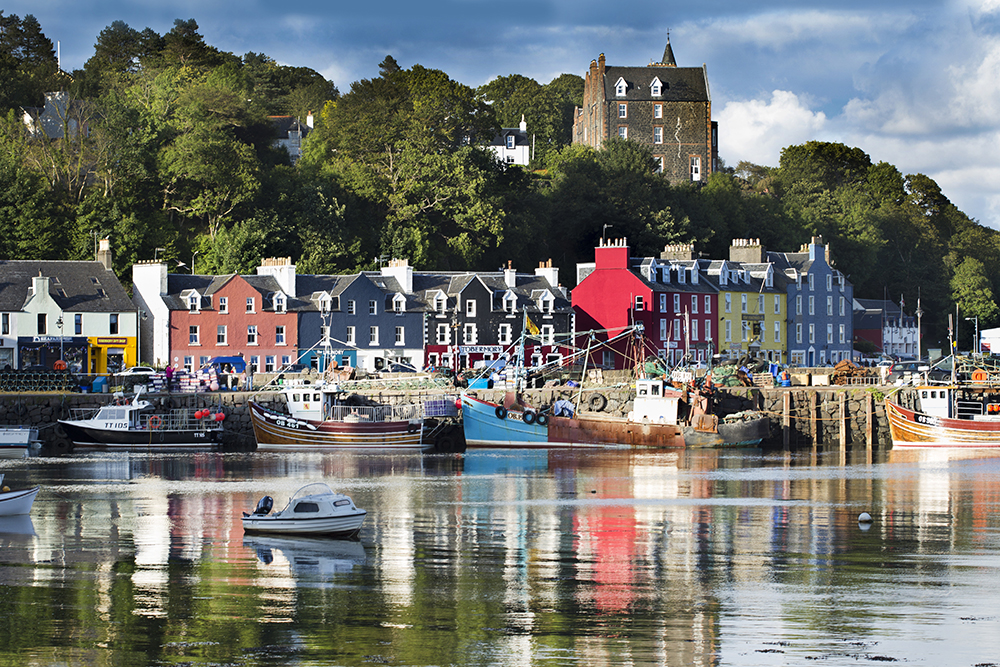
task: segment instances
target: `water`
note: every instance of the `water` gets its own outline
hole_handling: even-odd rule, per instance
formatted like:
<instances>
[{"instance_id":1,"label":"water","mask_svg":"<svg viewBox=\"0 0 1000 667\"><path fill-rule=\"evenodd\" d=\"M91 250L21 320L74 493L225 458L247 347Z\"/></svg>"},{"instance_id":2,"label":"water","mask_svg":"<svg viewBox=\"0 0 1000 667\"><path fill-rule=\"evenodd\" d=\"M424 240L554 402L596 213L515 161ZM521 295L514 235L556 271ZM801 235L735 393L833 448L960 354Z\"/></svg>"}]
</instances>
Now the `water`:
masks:
<instances>
[{"instance_id":1,"label":"water","mask_svg":"<svg viewBox=\"0 0 1000 667\"><path fill-rule=\"evenodd\" d=\"M901 662L919 665L1000 665L1000 533L1000 459L976 453L896 452L874 463L778 453L697 451L675 453L614 451L552 452L473 451L463 456L304 454L110 455L0 462L11 488L42 484L30 519L0 521L0 665L597 665L850 665ZM369 513L359 541L244 536L238 517L266 493L281 507L300 485L321 480L350 495ZM875 519L866 531L856 521L863 510Z\"/></svg>"}]
</instances>

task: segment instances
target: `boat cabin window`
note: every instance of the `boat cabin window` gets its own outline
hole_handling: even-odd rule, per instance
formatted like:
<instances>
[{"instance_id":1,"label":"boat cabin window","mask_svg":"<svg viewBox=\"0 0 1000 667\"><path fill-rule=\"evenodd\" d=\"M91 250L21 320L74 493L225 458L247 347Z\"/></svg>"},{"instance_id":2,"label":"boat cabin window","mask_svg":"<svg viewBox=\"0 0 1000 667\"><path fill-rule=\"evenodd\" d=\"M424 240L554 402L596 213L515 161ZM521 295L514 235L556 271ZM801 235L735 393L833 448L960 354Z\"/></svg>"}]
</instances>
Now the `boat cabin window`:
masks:
<instances>
[{"instance_id":1,"label":"boat cabin window","mask_svg":"<svg viewBox=\"0 0 1000 667\"><path fill-rule=\"evenodd\" d=\"M349 505L350 501L346 499L341 499L334 502L334 506L342 506Z\"/></svg>"},{"instance_id":2,"label":"boat cabin window","mask_svg":"<svg viewBox=\"0 0 1000 667\"><path fill-rule=\"evenodd\" d=\"M297 513L318 512L319 510L318 504L313 502L301 502L296 504L294 511Z\"/></svg>"},{"instance_id":3,"label":"boat cabin window","mask_svg":"<svg viewBox=\"0 0 1000 667\"><path fill-rule=\"evenodd\" d=\"M293 394L292 397L292 401L295 402L300 402L300 395L298 394Z\"/></svg>"}]
</instances>

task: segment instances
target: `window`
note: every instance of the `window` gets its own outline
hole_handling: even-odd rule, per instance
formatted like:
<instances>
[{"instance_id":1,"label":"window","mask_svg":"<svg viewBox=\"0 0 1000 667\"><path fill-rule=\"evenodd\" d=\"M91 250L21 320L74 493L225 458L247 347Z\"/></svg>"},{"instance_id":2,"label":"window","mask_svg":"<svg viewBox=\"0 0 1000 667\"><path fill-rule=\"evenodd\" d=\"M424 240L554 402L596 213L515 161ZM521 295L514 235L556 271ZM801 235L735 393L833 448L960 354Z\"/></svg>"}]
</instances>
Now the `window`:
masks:
<instances>
[{"instance_id":1,"label":"window","mask_svg":"<svg viewBox=\"0 0 1000 667\"><path fill-rule=\"evenodd\" d=\"M663 117L662 113L663 111L663 104L654 104L653 111L653 116L655 119L659 119Z\"/></svg>"},{"instance_id":2,"label":"window","mask_svg":"<svg viewBox=\"0 0 1000 667\"><path fill-rule=\"evenodd\" d=\"M661 341L667 340L667 319L661 318L659 321L659 336Z\"/></svg>"},{"instance_id":3,"label":"window","mask_svg":"<svg viewBox=\"0 0 1000 667\"><path fill-rule=\"evenodd\" d=\"M378 315L377 308L377 300L369 300L369 315Z\"/></svg>"},{"instance_id":4,"label":"window","mask_svg":"<svg viewBox=\"0 0 1000 667\"><path fill-rule=\"evenodd\" d=\"M463 343L471 345L477 343L477 328L475 323L466 323L463 327Z\"/></svg>"},{"instance_id":5,"label":"window","mask_svg":"<svg viewBox=\"0 0 1000 667\"><path fill-rule=\"evenodd\" d=\"M265 358L265 362L264 373L273 373L275 370L275 355L266 355Z\"/></svg>"},{"instance_id":6,"label":"window","mask_svg":"<svg viewBox=\"0 0 1000 667\"><path fill-rule=\"evenodd\" d=\"M541 333L542 343L548 345L554 344L554 325L543 325L541 328Z\"/></svg>"},{"instance_id":7,"label":"window","mask_svg":"<svg viewBox=\"0 0 1000 667\"><path fill-rule=\"evenodd\" d=\"M618 132L619 138L623 139L627 139L628 138L627 133L627 126L619 126L618 128Z\"/></svg>"},{"instance_id":8,"label":"window","mask_svg":"<svg viewBox=\"0 0 1000 667\"><path fill-rule=\"evenodd\" d=\"M842 295L839 299L839 314L842 318L845 314L845 299Z\"/></svg>"},{"instance_id":9,"label":"window","mask_svg":"<svg viewBox=\"0 0 1000 667\"><path fill-rule=\"evenodd\" d=\"M673 321L673 327L672 338L677 341L681 340L681 322L678 318Z\"/></svg>"},{"instance_id":10,"label":"window","mask_svg":"<svg viewBox=\"0 0 1000 667\"><path fill-rule=\"evenodd\" d=\"M45 313L39 313L37 316L37 335L47 335L47 321Z\"/></svg>"},{"instance_id":11,"label":"window","mask_svg":"<svg viewBox=\"0 0 1000 667\"><path fill-rule=\"evenodd\" d=\"M627 117L627 103L618 103L618 117L623 119Z\"/></svg>"},{"instance_id":12,"label":"window","mask_svg":"<svg viewBox=\"0 0 1000 667\"><path fill-rule=\"evenodd\" d=\"M331 299L327 297L320 298L320 311L326 313L330 312L332 304Z\"/></svg>"},{"instance_id":13,"label":"window","mask_svg":"<svg viewBox=\"0 0 1000 667\"><path fill-rule=\"evenodd\" d=\"M228 313L228 297L220 296L219 299L219 307L218 309L220 313Z\"/></svg>"},{"instance_id":14,"label":"window","mask_svg":"<svg viewBox=\"0 0 1000 667\"><path fill-rule=\"evenodd\" d=\"M466 299L466 315L470 317L476 317L476 301L473 299Z\"/></svg>"},{"instance_id":15,"label":"window","mask_svg":"<svg viewBox=\"0 0 1000 667\"><path fill-rule=\"evenodd\" d=\"M827 291L832 291L832 274L827 274L826 277L826 287Z\"/></svg>"},{"instance_id":16,"label":"window","mask_svg":"<svg viewBox=\"0 0 1000 667\"><path fill-rule=\"evenodd\" d=\"M653 144L663 144L663 128L658 126L653 128Z\"/></svg>"},{"instance_id":17,"label":"window","mask_svg":"<svg viewBox=\"0 0 1000 667\"><path fill-rule=\"evenodd\" d=\"M808 313L810 316L815 315L815 309L814 296L810 295L808 298Z\"/></svg>"},{"instance_id":18,"label":"window","mask_svg":"<svg viewBox=\"0 0 1000 667\"><path fill-rule=\"evenodd\" d=\"M616 82L616 96L620 97L626 95L628 85L626 81L622 78L618 78L620 79Z\"/></svg>"},{"instance_id":19,"label":"window","mask_svg":"<svg viewBox=\"0 0 1000 667\"><path fill-rule=\"evenodd\" d=\"M502 345L506 345L512 343L512 329L510 324L499 324L498 337L498 342Z\"/></svg>"},{"instance_id":20,"label":"window","mask_svg":"<svg viewBox=\"0 0 1000 667\"><path fill-rule=\"evenodd\" d=\"M247 345L258 345L258 330L256 325L248 325L247 330Z\"/></svg>"},{"instance_id":21,"label":"window","mask_svg":"<svg viewBox=\"0 0 1000 667\"><path fill-rule=\"evenodd\" d=\"M775 294L773 299L774 314L780 314L781 310L780 308L781 300L781 295Z\"/></svg>"},{"instance_id":22,"label":"window","mask_svg":"<svg viewBox=\"0 0 1000 667\"><path fill-rule=\"evenodd\" d=\"M773 339L776 344L781 342L781 321L775 321L774 326Z\"/></svg>"},{"instance_id":23,"label":"window","mask_svg":"<svg viewBox=\"0 0 1000 667\"><path fill-rule=\"evenodd\" d=\"M663 173L665 166L664 157L659 156L654 158L656 163L655 172L658 173Z\"/></svg>"},{"instance_id":24,"label":"window","mask_svg":"<svg viewBox=\"0 0 1000 667\"><path fill-rule=\"evenodd\" d=\"M741 341L746 342L750 340L750 321L741 321Z\"/></svg>"},{"instance_id":25,"label":"window","mask_svg":"<svg viewBox=\"0 0 1000 667\"><path fill-rule=\"evenodd\" d=\"M815 343L815 325L811 323L809 325L809 343Z\"/></svg>"},{"instance_id":26,"label":"window","mask_svg":"<svg viewBox=\"0 0 1000 667\"><path fill-rule=\"evenodd\" d=\"M119 332L119 314L113 313L109 315L109 335L117 335Z\"/></svg>"},{"instance_id":27,"label":"window","mask_svg":"<svg viewBox=\"0 0 1000 667\"><path fill-rule=\"evenodd\" d=\"M437 344L450 344L450 329L448 324L444 323L439 323L437 327L437 337L436 335Z\"/></svg>"},{"instance_id":28,"label":"window","mask_svg":"<svg viewBox=\"0 0 1000 667\"><path fill-rule=\"evenodd\" d=\"M194 359L193 356L184 356L184 368L189 371L193 370Z\"/></svg>"},{"instance_id":29,"label":"window","mask_svg":"<svg viewBox=\"0 0 1000 667\"><path fill-rule=\"evenodd\" d=\"M379 326L369 326L369 345L379 345Z\"/></svg>"},{"instance_id":30,"label":"window","mask_svg":"<svg viewBox=\"0 0 1000 667\"><path fill-rule=\"evenodd\" d=\"M662 85L657 76L654 78L650 85L651 95L654 96L660 96L662 93Z\"/></svg>"},{"instance_id":31,"label":"window","mask_svg":"<svg viewBox=\"0 0 1000 667\"><path fill-rule=\"evenodd\" d=\"M639 311L643 310L643 295L635 295L635 310Z\"/></svg>"},{"instance_id":32,"label":"window","mask_svg":"<svg viewBox=\"0 0 1000 667\"><path fill-rule=\"evenodd\" d=\"M200 345L200 337L199 326L195 325L191 325L189 328L189 345Z\"/></svg>"},{"instance_id":33,"label":"window","mask_svg":"<svg viewBox=\"0 0 1000 667\"><path fill-rule=\"evenodd\" d=\"M275 327L275 345L286 345L285 334L285 326L281 325Z\"/></svg>"},{"instance_id":34,"label":"window","mask_svg":"<svg viewBox=\"0 0 1000 667\"><path fill-rule=\"evenodd\" d=\"M667 311L667 295L661 293L659 296L659 311L662 313Z\"/></svg>"},{"instance_id":35,"label":"window","mask_svg":"<svg viewBox=\"0 0 1000 667\"><path fill-rule=\"evenodd\" d=\"M797 322L796 327L796 343L802 344L802 324Z\"/></svg>"},{"instance_id":36,"label":"window","mask_svg":"<svg viewBox=\"0 0 1000 667\"><path fill-rule=\"evenodd\" d=\"M698 314L699 310L698 301L698 296L694 294L691 298L691 312L694 314Z\"/></svg>"},{"instance_id":37,"label":"window","mask_svg":"<svg viewBox=\"0 0 1000 667\"><path fill-rule=\"evenodd\" d=\"M275 295L274 302L274 308L275 312L285 312L286 308L286 302L284 294L279 293Z\"/></svg>"},{"instance_id":38,"label":"window","mask_svg":"<svg viewBox=\"0 0 1000 667\"><path fill-rule=\"evenodd\" d=\"M673 294L673 308L675 313L679 313L681 311L680 298L680 294Z\"/></svg>"},{"instance_id":39,"label":"window","mask_svg":"<svg viewBox=\"0 0 1000 667\"><path fill-rule=\"evenodd\" d=\"M725 300L724 313L732 313L732 305L731 303L732 297L731 293L725 293Z\"/></svg>"},{"instance_id":40,"label":"window","mask_svg":"<svg viewBox=\"0 0 1000 667\"><path fill-rule=\"evenodd\" d=\"M227 325L217 325L217 345L227 345Z\"/></svg>"},{"instance_id":41,"label":"window","mask_svg":"<svg viewBox=\"0 0 1000 667\"><path fill-rule=\"evenodd\" d=\"M356 304L355 300L348 300L347 305L347 315L356 315Z\"/></svg>"},{"instance_id":42,"label":"window","mask_svg":"<svg viewBox=\"0 0 1000 667\"><path fill-rule=\"evenodd\" d=\"M797 294L796 299L796 315L801 315L802 313L802 296Z\"/></svg>"},{"instance_id":43,"label":"window","mask_svg":"<svg viewBox=\"0 0 1000 667\"><path fill-rule=\"evenodd\" d=\"M827 315L832 317L833 313L833 300L831 296L828 296L826 305L827 307Z\"/></svg>"},{"instance_id":44,"label":"window","mask_svg":"<svg viewBox=\"0 0 1000 667\"><path fill-rule=\"evenodd\" d=\"M809 274L808 277L808 287L810 291L814 291L814 274Z\"/></svg>"},{"instance_id":45,"label":"window","mask_svg":"<svg viewBox=\"0 0 1000 667\"><path fill-rule=\"evenodd\" d=\"M255 312L255 297L247 297L246 302L246 311L244 312L251 313Z\"/></svg>"},{"instance_id":46,"label":"window","mask_svg":"<svg viewBox=\"0 0 1000 667\"><path fill-rule=\"evenodd\" d=\"M515 149L515 139L514 135L508 134L506 137L506 149Z\"/></svg>"},{"instance_id":47,"label":"window","mask_svg":"<svg viewBox=\"0 0 1000 667\"><path fill-rule=\"evenodd\" d=\"M398 295L393 301L393 309L395 313L400 314L404 313L405 309L405 297Z\"/></svg>"},{"instance_id":48,"label":"window","mask_svg":"<svg viewBox=\"0 0 1000 667\"><path fill-rule=\"evenodd\" d=\"M3 313L0 317L0 332L3 335L10 335L10 313Z\"/></svg>"},{"instance_id":49,"label":"window","mask_svg":"<svg viewBox=\"0 0 1000 667\"><path fill-rule=\"evenodd\" d=\"M201 368L205 367L208 363L210 359L210 357L206 356L200 356L199 359L199 368Z\"/></svg>"},{"instance_id":50,"label":"window","mask_svg":"<svg viewBox=\"0 0 1000 667\"><path fill-rule=\"evenodd\" d=\"M193 294L188 297L188 311L197 311L199 304L199 297L197 294Z\"/></svg>"},{"instance_id":51,"label":"window","mask_svg":"<svg viewBox=\"0 0 1000 667\"><path fill-rule=\"evenodd\" d=\"M356 338L355 335L355 326L347 326L345 334L345 343L352 346L355 345Z\"/></svg>"},{"instance_id":52,"label":"window","mask_svg":"<svg viewBox=\"0 0 1000 667\"><path fill-rule=\"evenodd\" d=\"M322 342L326 345L329 341L330 333L330 326L320 326L320 334Z\"/></svg>"},{"instance_id":53,"label":"window","mask_svg":"<svg viewBox=\"0 0 1000 667\"><path fill-rule=\"evenodd\" d=\"M690 175L692 181L701 181L701 160L700 156L690 156Z\"/></svg>"},{"instance_id":54,"label":"window","mask_svg":"<svg viewBox=\"0 0 1000 667\"><path fill-rule=\"evenodd\" d=\"M75 335L82 335L82 314L75 314L74 319L74 327Z\"/></svg>"},{"instance_id":55,"label":"window","mask_svg":"<svg viewBox=\"0 0 1000 667\"><path fill-rule=\"evenodd\" d=\"M845 336L846 338L845 325L840 323L839 328L839 344L845 344Z\"/></svg>"},{"instance_id":56,"label":"window","mask_svg":"<svg viewBox=\"0 0 1000 667\"><path fill-rule=\"evenodd\" d=\"M757 314L764 314L765 310L765 296L762 294L758 294Z\"/></svg>"},{"instance_id":57,"label":"window","mask_svg":"<svg viewBox=\"0 0 1000 667\"><path fill-rule=\"evenodd\" d=\"M825 341L829 344L833 344L833 325L831 324L827 324L827 341Z\"/></svg>"},{"instance_id":58,"label":"window","mask_svg":"<svg viewBox=\"0 0 1000 667\"><path fill-rule=\"evenodd\" d=\"M691 320L691 341L698 341L698 320L694 319L696 320Z\"/></svg>"},{"instance_id":59,"label":"window","mask_svg":"<svg viewBox=\"0 0 1000 667\"><path fill-rule=\"evenodd\" d=\"M727 319L725 322L725 339L724 337L725 342L731 342L732 338L732 321Z\"/></svg>"},{"instance_id":60,"label":"window","mask_svg":"<svg viewBox=\"0 0 1000 667\"><path fill-rule=\"evenodd\" d=\"M711 314L712 310L711 305L711 296L705 294L704 301L704 314Z\"/></svg>"},{"instance_id":61,"label":"window","mask_svg":"<svg viewBox=\"0 0 1000 667\"><path fill-rule=\"evenodd\" d=\"M291 357L288 355L282 355L281 360L282 368L291 364Z\"/></svg>"},{"instance_id":62,"label":"window","mask_svg":"<svg viewBox=\"0 0 1000 667\"><path fill-rule=\"evenodd\" d=\"M741 313L748 313L747 294L743 293L745 294L741 294Z\"/></svg>"},{"instance_id":63,"label":"window","mask_svg":"<svg viewBox=\"0 0 1000 667\"><path fill-rule=\"evenodd\" d=\"M405 345L405 337L404 332L405 330L403 326L395 326L395 345Z\"/></svg>"}]
</instances>

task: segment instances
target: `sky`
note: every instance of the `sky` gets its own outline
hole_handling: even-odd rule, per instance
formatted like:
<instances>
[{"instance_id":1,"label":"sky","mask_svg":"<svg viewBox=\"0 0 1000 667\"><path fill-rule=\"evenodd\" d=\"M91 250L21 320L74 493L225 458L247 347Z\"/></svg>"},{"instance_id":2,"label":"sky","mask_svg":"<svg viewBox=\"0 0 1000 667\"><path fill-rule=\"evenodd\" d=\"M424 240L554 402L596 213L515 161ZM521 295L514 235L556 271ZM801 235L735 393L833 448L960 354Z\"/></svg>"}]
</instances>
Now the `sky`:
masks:
<instances>
[{"instance_id":1,"label":"sky","mask_svg":"<svg viewBox=\"0 0 1000 667\"><path fill-rule=\"evenodd\" d=\"M207 43L234 54L265 53L282 64L313 68L346 92L354 80L378 76L378 63L391 54L403 68L417 64L441 70L457 81L475 87L501 75L520 74L545 83L565 72L584 76L591 61L604 52L608 65L637 66L661 59L668 32L678 66L707 66L714 118L719 124L720 157L731 167L743 160L777 167L782 148L812 140L839 142L864 150L874 162L889 162L905 174L923 173L935 180L955 206L986 226L1000 227L1000 0L841 0L837 3L802 0L702 0L698 2L623 0L612 5L594 0L513 0L503 3L480 0L384 0L368 3L303 0L290 4L249 0L142 0L89 3L76 0L8 0L0 6L6 15L34 15L59 50L64 71L78 70L91 55L98 33L117 19L140 31L147 26L164 35L177 19L195 19Z\"/></svg>"}]
</instances>

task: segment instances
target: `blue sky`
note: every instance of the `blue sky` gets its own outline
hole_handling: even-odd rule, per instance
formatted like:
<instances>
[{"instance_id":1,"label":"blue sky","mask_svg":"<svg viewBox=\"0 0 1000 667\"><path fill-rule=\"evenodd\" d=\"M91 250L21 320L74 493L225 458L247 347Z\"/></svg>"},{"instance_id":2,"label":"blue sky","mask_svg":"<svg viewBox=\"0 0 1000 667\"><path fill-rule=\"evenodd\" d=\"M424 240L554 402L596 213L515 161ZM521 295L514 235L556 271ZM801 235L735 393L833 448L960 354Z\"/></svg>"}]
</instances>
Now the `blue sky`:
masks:
<instances>
[{"instance_id":1,"label":"blue sky","mask_svg":"<svg viewBox=\"0 0 1000 667\"><path fill-rule=\"evenodd\" d=\"M933 2L926 0L827 3L785 0L675 2L628 0L613 4L591 0L546 0L499 3L482 0L400 1L361 3L301 1L295 3L163 0L122 3L84 3L67 0L8 0L2 8L6 14L35 14L48 38L59 42L64 70L82 68L101 30L115 20L165 33L177 18L195 18L207 42L232 53L263 52L284 64L314 68L346 91L352 81L377 75L377 64L389 53L405 68L417 63L444 71L462 83L475 87L498 75L519 73L545 83L564 72L583 75L592 59L604 52L610 65L642 65L661 57L668 29L679 66L707 66L715 118L720 124L720 155L730 166L744 160L776 167L782 147L811 140L837 141L864 149L874 160L892 163L904 173L927 173L959 208L989 227L1000 228L1000 0Z\"/></svg>"}]
</instances>

